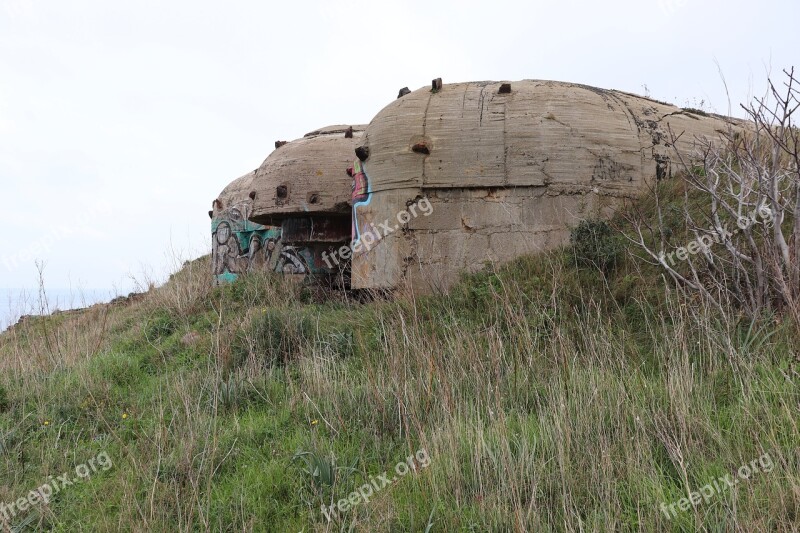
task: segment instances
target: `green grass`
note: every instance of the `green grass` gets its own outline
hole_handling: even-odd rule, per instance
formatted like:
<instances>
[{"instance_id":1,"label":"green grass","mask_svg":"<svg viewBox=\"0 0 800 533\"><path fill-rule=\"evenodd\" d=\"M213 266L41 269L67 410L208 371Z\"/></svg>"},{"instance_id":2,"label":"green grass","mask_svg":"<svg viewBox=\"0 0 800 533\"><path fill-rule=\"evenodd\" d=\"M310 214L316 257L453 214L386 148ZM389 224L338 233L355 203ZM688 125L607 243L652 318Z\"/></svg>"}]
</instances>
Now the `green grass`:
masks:
<instances>
[{"instance_id":1,"label":"green grass","mask_svg":"<svg viewBox=\"0 0 800 533\"><path fill-rule=\"evenodd\" d=\"M206 258L188 265L164 286L150 291L141 301L77 315L32 320L0 337L0 502L10 502L105 451L115 466L55 495L50 503L10 520L12 528L29 520L28 530L76 531L477 531L794 530L800 521L797 327L774 319L752 324L736 317L721 318L689 296L666 290L659 272L635 260L623 246L601 271L576 258L575 248L518 260L498 270L468 275L446 295L362 304L340 296L324 300L307 287L267 275L255 275L213 290ZM319 506L342 498L422 448L429 453L430 467L406 476L328 524ZM769 451L776 466L670 520L658 509Z\"/></svg>"}]
</instances>

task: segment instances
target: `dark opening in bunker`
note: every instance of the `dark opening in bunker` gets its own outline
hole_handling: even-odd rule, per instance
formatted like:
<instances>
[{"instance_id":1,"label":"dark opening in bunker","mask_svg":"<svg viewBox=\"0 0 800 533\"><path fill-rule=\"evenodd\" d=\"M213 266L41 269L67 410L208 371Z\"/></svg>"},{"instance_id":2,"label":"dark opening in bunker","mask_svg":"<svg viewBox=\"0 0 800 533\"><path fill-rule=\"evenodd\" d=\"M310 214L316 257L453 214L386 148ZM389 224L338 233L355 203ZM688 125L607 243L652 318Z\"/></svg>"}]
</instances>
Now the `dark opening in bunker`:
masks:
<instances>
[{"instance_id":1,"label":"dark opening in bunker","mask_svg":"<svg viewBox=\"0 0 800 533\"><path fill-rule=\"evenodd\" d=\"M276 189L276 197L277 203L281 203L288 198L288 189L287 185L279 185Z\"/></svg>"}]
</instances>

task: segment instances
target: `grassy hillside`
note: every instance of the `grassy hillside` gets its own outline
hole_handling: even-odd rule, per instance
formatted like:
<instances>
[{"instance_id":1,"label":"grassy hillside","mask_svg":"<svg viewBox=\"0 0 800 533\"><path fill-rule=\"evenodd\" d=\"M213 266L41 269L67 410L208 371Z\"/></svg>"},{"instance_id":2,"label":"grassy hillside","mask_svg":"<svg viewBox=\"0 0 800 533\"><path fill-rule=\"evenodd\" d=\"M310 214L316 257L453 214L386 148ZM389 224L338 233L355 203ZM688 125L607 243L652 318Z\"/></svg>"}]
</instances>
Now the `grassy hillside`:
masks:
<instances>
[{"instance_id":1,"label":"grassy hillside","mask_svg":"<svg viewBox=\"0 0 800 533\"><path fill-rule=\"evenodd\" d=\"M700 302L671 290L658 272L631 257L624 247L605 273L580 261L567 249L468 276L447 295L359 302L342 295L325 297L312 287L258 274L212 290L207 257L188 264L167 283L134 300L74 314L29 320L0 337L0 502L9 503L93 460L90 475L7 521L6 530L99 531L694 531L796 531L800 526L800 417L798 329L776 318L753 323L705 308ZM681 509L680 500L703 488L705 500ZM330 508L356 491L348 510Z\"/></svg>"}]
</instances>

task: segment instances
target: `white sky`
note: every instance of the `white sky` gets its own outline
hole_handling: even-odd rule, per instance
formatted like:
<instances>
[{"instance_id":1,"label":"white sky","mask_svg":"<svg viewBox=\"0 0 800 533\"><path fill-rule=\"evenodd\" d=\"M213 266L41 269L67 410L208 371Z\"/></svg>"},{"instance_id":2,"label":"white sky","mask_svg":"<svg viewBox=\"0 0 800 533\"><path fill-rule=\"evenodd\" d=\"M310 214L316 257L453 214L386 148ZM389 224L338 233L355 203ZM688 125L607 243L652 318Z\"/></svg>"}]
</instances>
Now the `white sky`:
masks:
<instances>
[{"instance_id":1,"label":"white sky","mask_svg":"<svg viewBox=\"0 0 800 533\"><path fill-rule=\"evenodd\" d=\"M161 280L173 264L169 257L193 258L210 249L208 209L226 183L260 165L278 139L290 140L321 126L338 123L366 123L406 85L415 90L439 76L446 82L481 80L554 79L642 93L646 84L652 98L726 113L727 101L716 63L723 70L735 104L763 91L768 70L775 74L798 62L800 9L798 0L612 0L407 2L345 1L216 2L190 1L0 0L0 228L0 287L29 287L36 284L35 258L46 261L45 279L50 287L130 288L129 274L148 272Z\"/></svg>"}]
</instances>

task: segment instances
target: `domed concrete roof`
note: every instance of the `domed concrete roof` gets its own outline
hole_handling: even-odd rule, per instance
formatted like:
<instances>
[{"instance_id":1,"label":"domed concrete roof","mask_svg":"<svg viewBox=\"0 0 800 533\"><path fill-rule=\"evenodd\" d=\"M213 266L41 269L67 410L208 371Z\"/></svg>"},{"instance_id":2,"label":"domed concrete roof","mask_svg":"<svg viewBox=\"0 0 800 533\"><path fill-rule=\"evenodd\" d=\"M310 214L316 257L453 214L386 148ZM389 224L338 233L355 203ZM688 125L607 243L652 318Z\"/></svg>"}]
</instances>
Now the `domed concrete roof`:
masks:
<instances>
[{"instance_id":1,"label":"domed concrete roof","mask_svg":"<svg viewBox=\"0 0 800 533\"><path fill-rule=\"evenodd\" d=\"M713 136L742 121L684 109L627 93L556 81L525 80L513 82L472 82L448 84L436 91L424 87L395 100L376 115L368 127L361 145L370 149L366 163L374 192L410 187L441 188L557 185L565 187L579 185L598 184L609 192L627 193L637 191L642 179L656 176L658 164L671 155L669 127L676 135L683 134L676 146L689 154L698 135Z\"/></svg>"},{"instance_id":2,"label":"domed concrete roof","mask_svg":"<svg viewBox=\"0 0 800 533\"><path fill-rule=\"evenodd\" d=\"M609 216L623 200L644 192L649 181L669 177L678 158L690 164L697 157L698 137L715 138L744 126L746 122L682 108L622 92L554 81L472 82L443 85L439 79L431 86L402 95L379 112L370 123L357 150L365 191L353 205L354 234L372 242L354 250L352 262L352 287L370 289L392 289L408 283L416 290L447 287L461 272L479 269L486 261L499 263L562 245L568 240L570 227L587 218ZM424 199L425 216L412 216L411 208Z\"/></svg>"},{"instance_id":3,"label":"domed concrete roof","mask_svg":"<svg viewBox=\"0 0 800 533\"><path fill-rule=\"evenodd\" d=\"M351 178L346 171L352 163L354 151L365 129L364 125L322 127L274 150L256 172L252 182L242 181L252 187L250 193L254 193L251 220L264 224L273 224L288 216L300 214L339 214L346 215L350 213Z\"/></svg>"}]
</instances>

